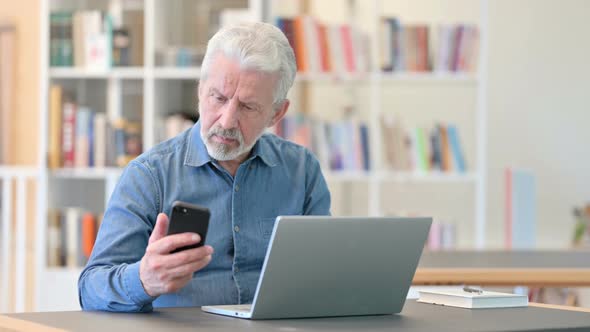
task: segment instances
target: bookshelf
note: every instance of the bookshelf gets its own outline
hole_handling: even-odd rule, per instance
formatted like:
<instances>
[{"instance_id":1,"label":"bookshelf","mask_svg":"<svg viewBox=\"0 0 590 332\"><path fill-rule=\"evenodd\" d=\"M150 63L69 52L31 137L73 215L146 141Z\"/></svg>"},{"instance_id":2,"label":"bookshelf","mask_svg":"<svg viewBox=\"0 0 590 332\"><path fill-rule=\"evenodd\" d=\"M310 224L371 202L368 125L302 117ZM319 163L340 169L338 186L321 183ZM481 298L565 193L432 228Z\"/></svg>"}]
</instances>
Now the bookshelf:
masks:
<instances>
[{"instance_id":1,"label":"bookshelf","mask_svg":"<svg viewBox=\"0 0 590 332\"><path fill-rule=\"evenodd\" d=\"M344 109L353 109L354 118L366 123L370 132L370 170L331 169L332 165L323 164L324 173L335 196L335 214L366 215L418 214L425 213L446 219L450 217L462 234L456 243L460 247L483 248L485 244L486 160L486 94L487 0L473 1L449 0L440 2L424 0L412 1L341 1L315 2L302 0L293 2L270 1L271 20L278 18L287 35L299 16L311 16L321 29L335 25L349 25L368 35L371 43L371 66L369 70L348 72L335 69L333 55L327 52L327 57L332 61L332 68L327 70L323 67L322 32L318 32L321 69L299 71L291 98L295 100L289 112L298 111L326 122L337 122L348 117ZM430 30L429 51L435 53L442 37L436 36L439 29L462 25L461 30L476 26L479 33L479 42L474 58L478 64L475 69L454 71L437 68L430 70L381 70L378 55L382 46L380 19L396 17L401 26L428 26ZM382 115L399 114L414 126L427 126L435 122L449 122L458 126L468 167L463 171L449 170L392 169L386 161L384 130L381 126ZM453 215L452 209L469 211ZM283 23L284 19L293 19L294 23ZM433 53L432 67L437 59ZM295 49L298 42L295 36Z\"/></svg>"},{"instance_id":2,"label":"bookshelf","mask_svg":"<svg viewBox=\"0 0 590 332\"><path fill-rule=\"evenodd\" d=\"M42 41L42 88L44 92L41 107L41 154L44 158L51 149L47 138L50 134L50 86L58 84L75 94L75 101L110 116L132 117L141 124L141 143L143 152L162 140L162 120L170 113L181 111L194 111L196 82L201 74L197 61L189 61L180 67L169 64L170 53L185 52L190 60L202 45L203 37L182 27L197 28L199 18L216 27L218 18L202 18L203 14L191 17L195 10L211 13L210 17L221 16L224 7L248 9L252 19L272 21L278 15L296 15L306 12L299 8L278 8L298 6L292 2L253 0L196 1L192 0L116 0L104 1L42 0L41 11ZM346 94L348 98L362 99L366 106L362 116L370 129L371 165L376 166L367 171L324 171L335 200L342 200L342 206L359 204L366 209L357 214L384 215L389 197L385 189L391 186L402 188L426 187L444 191L451 187L468 187L475 206L473 215L469 217L473 227L471 247L484 247L485 215L485 168L474 165L485 165L485 40L487 1L480 0L480 65L475 73L454 73L382 72L374 66L362 73L343 73L299 72L292 96L294 109L308 109L311 113L326 109L326 118L331 121L340 118L342 114L328 110L318 96ZM408 85L412 89L445 87L467 89L474 95L473 115L465 127L476 128L467 151L470 166L466 172L394 171L384 166L383 137L380 131L380 116L391 97L388 89L407 89ZM50 210L78 206L95 213L102 212L122 170L119 166L50 168L44 162L39 168L40 198L38 202L36 266L35 310L70 310L78 308L77 281L81 267L48 267L46 255L48 224L47 215ZM140 20L141 31L140 56L135 55L128 66L89 68L78 66L50 66L50 13L57 11L78 11L92 9L110 13L124 22L127 17L135 23ZM371 54L379 48L377 19L383 15L383 1L357 2L359 15L344 14L345 20L361 27L369 35ZM325 5L317 1L319 19ZM360 199L348 194L360 188ZM354 214L344 208L334 214ZM343 8L348 6L348 1L337 1ZM394 11L386 8L385 15L394 15ZM423 116L433 122L432 112Z\"/></svg>"},{"instance_id":3,"label":"bookshelf","mask_svg":"<svg viewBox=\"0 0 590 332\"><path fill-rule=\"evenodd\" d=\"M81 266L48 266L48 215L52 210L79 207L86 211L99 214L103 211L122 171L121 167L107 163L98 167L88 164L63 167L63 159L57 168L45 163L46 156L52 152L51 140L46 139L52 135L51 118L52 86L59 85L62 89L62 98L71 100L76 107L87 106L92 112L105 114L108 120L123 118L140 124L140 141L143 152L164 139L162 129L165 118L172 112L182 111L194 113L196 102L194 95L200 73L199 61L176 63L170 61L187 54L198 57L208 39L227 16L237 13L252 20L262 20L263 0L239 0L205 1L183 0L168 1L158 0L88 0L84 1L64 0L42 0L40 13L42 42L41 71L43 96L41 106L41 154L44 161L39 168L40 198L37 204L38 212L36 235L38 239L34 298L35 310L71 310L79 308L77 296L77 282ZM130 37L127 62L118 66L102 66L100 59L96 60L86 53L80 58L80 48L76 49L77 33L92 31L92 20L100 16L103 28L112 30L112 37L116 28L124 28ZM50 48L56 41L55 36L67 36L71 36L73 59L55 56L60 52ZM68 46L67 38L57 37L62 49ZM101 47L85 40L85 48ZM71 65L59 64L64 59L71 61ZM64 16L70 19L71 23L63 23ZM109 29L104 13L109 14ZM66 24L72 24L71 31L67 32ZM75 62L84 58L83 65ZM52 15L57 12L69 14ZM74 22L79 19L84 23Z\"/></svg>"}]
</instances>

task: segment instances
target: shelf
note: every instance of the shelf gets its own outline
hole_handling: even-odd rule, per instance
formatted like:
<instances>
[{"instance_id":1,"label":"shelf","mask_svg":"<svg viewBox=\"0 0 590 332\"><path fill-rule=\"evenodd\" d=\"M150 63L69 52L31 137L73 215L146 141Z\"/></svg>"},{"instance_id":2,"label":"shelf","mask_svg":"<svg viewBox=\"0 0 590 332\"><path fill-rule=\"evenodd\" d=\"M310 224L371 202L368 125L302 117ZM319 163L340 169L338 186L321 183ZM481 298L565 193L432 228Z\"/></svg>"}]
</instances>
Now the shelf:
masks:
<instances>
[{"instance_id":1,"label":"shelf","mask_svg":"<svg viewBox=\"0 0 590 332\"><path fill-rule=\"evenodd\" d=\"M143 79L145 75L145 69L142 67L121 67L104 70L97 70L74 67L66 67L58 68L52 67L49 71L50 78L57 79L106 79L110 78L131 79Z\"/></svg>"},{"instance_id":2,"label":"shelf","mask_svg":"<svg viewBox=\"0 0 590 332\"><path fill-rule=\"evenodd\" d=\"M323 81L330 82L366 81L370 80L388 82L416 82L465 83L473 84L478 82L477 75L473 73L434 72L383 72L361 73L329 73L325 72L315 73L305 73L297 72L296 81L301 82Z\"/></svg>"},{"instance_id":3,"label":"shelf","mask_svg":"<svg viewBox=\"0 0 590 332\"><path fill-rule=\"evenodd\" d=\"M446 83L450 82L465 83L477 83L477 75L473 73L450 73L444 72L422 73L396 72L378 73L374 72L372 73L297 73L296 78L296 82L327 81L325 82L381 80L385 82L395 81L406 82L437 82ZM64 67L58 68L54 67L49 70L50 77L54 79L105 79L109 78L132 79L143 79L148 71L148 69L143 67L126 67L114 68L107 70L97 70L74 67ZM154 78L159 79L199 79L201 72L201 67L159 67L153 69Z\"/></svg>"},{"instance_id":4,"label":"shelf","mask_svg":"<svg viewBox=\"0 0 590 332\"><path fill-rule=\"evenodd\" d=\"M365 181L369 180L371 172L361 171L325 171L324 175L327 181L344 182L348 182Z\"/></svg>"},{"instance_id":5,"label":"shelf","mask_svg":"<svg viewBox=\"0 0 590 332\"><path fill-rule=\"evenodd\" d=\"M347 82L357 81L368 80L372 77L370 73L332 73L328 72L312 73L306 73L298 72L296 76L296 82L326 81L327 82L336 82L340 81Z\"/></svg>"},{"instance_id":6,"label":"shelf","mask_svg":"<svg viewBox=\"0 0 590 332\"><path fill-rule=\"evenodd\" d=\"M477 181L477 174L473 172L464 173L446 172L407 172L385 171L378 172L376 176L382 181L409 182L439 183L459 183L463 182L468 183Z\"/></svg>"},{"instance_id":7,"label":"shelf","mask_svg":"<svg viewBox=\"0 0 590 332\"><path fill-rule=\"evenodd\" d=\"M119 177L124 169L120 168L113 167L111 168L65 168L53 170L50 171L50 175L56 178L69 179L105 179L111 177Z\"/></svg>"},{"instance_id":8,"label":"shelf","mask_svg":"<svg viewBox=\"0 0 590 332\"><path fill-rule=\"evenodd\" d=\"M201 72L201 67L160 67L154 69L154 77L157 79L178 79L195 80L199 79Z\"/></svg>"},{"instance_id":9,"label":"shelf","mask_svg":"<svg viewBox=\"0 0 590 332\"><path fill-rule=\"evenodd\" d=\"M26 177L34 177L38 175L40 170L38 168L30 166L0 166L0 178Z\"/></svg>"},{"instance_id":10,"label":"shelf","mask_svg":"<svg viewBox=\"0 0 590 332\"><path fill-rule=\"evenodd\" d=\"M67 277L72 275L76 275L79 276L83 269L83 267L46 267L44 271L44 272L52 275L58 277Z\"/></svg>"},{"instance_id":11,"label":"shelf","mask_svg":"<svg viewBox=\"0 0 590 332\"><path fill-rule=\"evenodd\" d=\"M423 73L417 72L387 72L385 73L373 73L374 79L379 79L385 82L421 82L460 83L466 83L473 84L479 82L476 73L464 73L442 72L427 72Z\"/></svg>"},{"instance_id":12,"label":"shelf","mask_svg":"<svg viewBox=\"0 0 590 332\"><path fill-rule=\"evenodd\" d=\"M344 182L368 181L372 179L377 181L386 182L412 182L435 183L467 183L477 181L477 173L460 173L426 172L407 172L385 171L374 172L354 171L328 171L323 173L327 181Z\"/></svg>"}]
</instances>

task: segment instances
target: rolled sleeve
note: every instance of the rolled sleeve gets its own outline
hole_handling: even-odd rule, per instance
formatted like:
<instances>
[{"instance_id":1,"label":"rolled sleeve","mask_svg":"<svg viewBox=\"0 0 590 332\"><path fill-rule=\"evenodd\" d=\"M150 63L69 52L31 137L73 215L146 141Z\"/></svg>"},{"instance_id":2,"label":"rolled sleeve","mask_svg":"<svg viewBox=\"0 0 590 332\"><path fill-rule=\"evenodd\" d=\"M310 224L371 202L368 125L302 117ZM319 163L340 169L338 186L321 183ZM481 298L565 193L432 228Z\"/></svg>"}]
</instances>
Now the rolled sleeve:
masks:
<instances>
[{"instance_id":1,"label":"rolled sleeve","mask_svg":"<svg viewBox=\"0 0 590 332\"><path fill-rule=\"evenodd\" d=\"M78 284L80 305L85 310L99 310L133 312L152 310L151 302L155 299L147 294L144 289L139 276L139 264L144 254L160 208L160 192L155 177L150 171L149 166L138 161L133 161L124 171L109 201L91 256L87 265L80 276Z\"/></svg>"},{"instance_id":2,"label":"rolled sleeve","mask_svg":"<svg viewBox=\"0 0 590 332\"><path fill-rule=\"evenodd\" d=\"M147 294L140 279L139 273L140 261L132 264L128 265L123 276L124 280L124 284L128 292L129 298L137 305L142 307L152 302L157 298L151 296Z\"/></svg>"}]
</instances>

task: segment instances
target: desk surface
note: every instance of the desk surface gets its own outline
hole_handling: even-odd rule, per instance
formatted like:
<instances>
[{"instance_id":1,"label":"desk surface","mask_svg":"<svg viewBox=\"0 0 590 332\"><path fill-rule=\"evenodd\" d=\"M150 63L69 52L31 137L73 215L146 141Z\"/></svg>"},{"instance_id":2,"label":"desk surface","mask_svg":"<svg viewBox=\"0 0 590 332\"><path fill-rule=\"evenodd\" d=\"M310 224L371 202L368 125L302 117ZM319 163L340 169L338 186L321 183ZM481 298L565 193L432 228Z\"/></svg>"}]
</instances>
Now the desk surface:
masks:
<instances>
[{"instance_id":1,"label":"desk surface","mask_svg":"<svg viewBox=\"0 0 590 332\"><path fill-rule=\"evenodd\" d=\"M386 330L409 331L544 331L551 329L568 329L568 331L588 331L590 327L590 313L546 308L532 306L520 308L484 309L473 310L424 304L408 300L401 314L394 315L328 318L252 321L204 313L198 308L172 308L160 309L150 314L123 314L99 312L79 312L28 313L0 316L0 329L4 328L15 331L30 331L55 332L60 330L113 332L122 331L135 331L150 332L170 330L179 331L230 331L241 330L264 331L278 330L285 331L382 331Z\"/></svg>"},{"instance_id":2,"label":"desk surface","mask_svg":"<svg viewBox=\"0 0 590 332\"><path fill-rule=\"evenodd\" d=\"M482 251L468 250L451 250L447 251L425 251L422 255L419 264L419 268L520 268L555 269L560 268L564 269L581 268L590 269L590 251L575 250L569 251L563 250L559 251L555 250L517 250L507 251L499 250L495 251L489 250Z\"/></svg>"},{"instance_id":3,"label":"desk surface","mask_svg":"<svg viewBox=\"0 0 590 332\"><path fill-rule=\"evenodd\" d=\"M506 285L549 286L590 286L590 251L502 251L454 251L424 252L421 258L418 269L413 281L414 285L455 284Z\"/></svg>"}]
</instances>

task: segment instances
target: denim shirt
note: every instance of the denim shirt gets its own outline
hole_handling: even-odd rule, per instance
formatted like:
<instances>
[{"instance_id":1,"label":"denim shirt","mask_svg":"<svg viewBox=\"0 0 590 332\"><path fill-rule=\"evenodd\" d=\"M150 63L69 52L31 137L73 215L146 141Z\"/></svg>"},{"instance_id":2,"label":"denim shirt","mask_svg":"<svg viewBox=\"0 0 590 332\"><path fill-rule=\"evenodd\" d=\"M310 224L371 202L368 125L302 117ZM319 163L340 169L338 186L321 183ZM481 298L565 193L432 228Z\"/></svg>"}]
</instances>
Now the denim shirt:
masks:
<instances>
[{"instance_id":1,"label":"denim shirt","mask_svg":"<svg viewBox=\"0 0 590 332\"><path fill-rule=\"evenodd\" d=\"M316 158L307 149L270 134L264 134L254 146L249 158L240 165L234 177L209 156L200 135L200 122L195 126L176 137L160 144L135 159L126 167L110 198L89 262L80 275L78 284L80 304L84 310L133 311L151 311L153 307L192 306L246 303L252 302L275 219L278 215L330 215L330 194ZM139 265L146 248L158 214L163 212L170 216L172 202L177 200L201 205L210 208L211 216L206 242L215 249L211 262L203 269L195 273L191 281L178 292L152 297L145 292L139 277Z\"/></svg>"}]
</instances>

